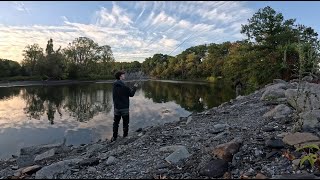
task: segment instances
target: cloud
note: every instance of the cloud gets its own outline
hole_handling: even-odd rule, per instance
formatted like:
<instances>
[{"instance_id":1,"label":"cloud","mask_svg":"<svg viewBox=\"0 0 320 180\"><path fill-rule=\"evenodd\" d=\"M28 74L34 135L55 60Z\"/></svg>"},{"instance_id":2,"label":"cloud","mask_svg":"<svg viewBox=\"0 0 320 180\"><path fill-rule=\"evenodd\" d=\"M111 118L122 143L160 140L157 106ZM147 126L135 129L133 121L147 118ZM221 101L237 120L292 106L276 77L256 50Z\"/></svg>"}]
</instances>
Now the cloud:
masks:
<instances>
[{"instance_id":1,"label":"cloud","mask_svg":"<svg viewBox=\"0 0 320 180\"><path fill-rule=\"evenodd\" d=\"M240 40L244 36L240 33L241 25L253 14L252 10L246 7L246 2L242 2L192 1L187 1L183 3L175 1L161 2L155 2L139 1L125 4L118 2L110 2L112 6L101 7L93 13L92 23L71 22L66 16L61 16L62 25L57 26L44 25L12 26L0 24L0 50L1 58L11 59L18 61L22 60L22 52L26 45L33 43L38 43L44 50L48 39L52 38L54 42L54 48L65 47L76 38L84 36L91 38L100 45L110 45L114 54L116 61L131 61L136 60L141 62L146 58L151 56L155 53L169 53L176 49L171 55L176 55L186 48L206 43L219 43L226 41ZM29 11L21 1L14 4L21 10Z\"/></svg>"},{"instance_id":2,"label":"cloud","mask_svg":"<svg viewBox=\"0 0 320 180\"><path fill-rule=\"evenodd\" d=\"M23 2L13 2L14 4L14 8L19 11L30 13L30 11L25 5Z\"/></svg>"},{"instance_id":3,"label":"cloud","mask_svg":"<svg viewBox=\"0 0 320 180\"><path fill-rule=\"evenodd\" d=\"M114 2L113 1L113 6L111 11L108 11L106 8L102 7L101 7L100 11L96 12L97 20L98 25L103 26L107 26L111 27L115 26L119 27L120 26L128 26L133 23L130 16L126 11L127 10L123 9Z\"/></svg>"}]
</instances>

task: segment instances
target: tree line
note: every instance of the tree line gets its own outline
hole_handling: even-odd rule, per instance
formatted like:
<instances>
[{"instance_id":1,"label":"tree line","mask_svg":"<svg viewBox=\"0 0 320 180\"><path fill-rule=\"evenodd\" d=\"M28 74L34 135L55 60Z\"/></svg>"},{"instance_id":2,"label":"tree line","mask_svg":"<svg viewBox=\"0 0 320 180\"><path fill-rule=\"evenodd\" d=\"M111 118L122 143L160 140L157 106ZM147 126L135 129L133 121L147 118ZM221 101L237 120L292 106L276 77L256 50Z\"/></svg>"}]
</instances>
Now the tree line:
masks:
<instances>
[{"instance_id":1,"label":"tree line","mask_svg":"<svg viewBox=\"0 0 320 180\"><path fill-rule=\"evenodd\" d=\"M150 75L157 78L172 79L196 79L212 81L222 78L227 81L232 82L239 79L251 89L257 88L273 81L273 79L280 78L286 80L292 79L297 77L319 73L319 42L318 35L313 28L296 23L296 19L284 19L282 14L268 6L260 9L248 20L248 24L241 26L241 33L248 37L240 41L232 42L225 42L220 44L212 43L191 47L174 57L162 54L156 54L152 57L147 58L142 64L143 70L150 73Z\"/></svg>"},{"instance_id":2,"label":"tree line","mask_svg":"<svg viewBox=\"0 0 320 180\"><path fill-rule=\"evenodd\" d=\"M58 80L69 79L93 80L98 79L112 79L114 78L113 74L118 70L133 69L137 69L141 68L141 64L137 61L130 62L115 62L111 48L109 45L100 46L90 38L84 37L79 37L70 43L66 48L54 50L53 40L51 39L47 42L46 49L41 48L38 44L27 45L23 51L23 59L21 64L14 61L4 59L0 59L0 78L4 79L10 77L14 77L18 76L17 79L37 79L37 80L41 79L45 80L50 79Z\"/></svg>"},{"instance_id":3,"label":"tree line","mask_svg":"<svg viewBox=\"0 0 320 180\"><path fill-rule=\"evenodd\" d=\"M146 58L141 64L137 61L131 62L116 62L110 46L106 45L100 46L90 38L84 37L77 38L64 49L53 50L53 39L48 41L45 51L36 44L27 46L23 54L24 58L21 65L15 62L7 60L0 60L0 77L7 77L20 75L25 76L38 76L55 79L113 79L113 73L118 70L124 70L131 71L135 69L140 70L154 78L165 79L192 79L212 81L222 78L227 81L233 82L237 79L240 80L251 89L255 89L268 83L277 78L287 80L301 76L319 73L319 44L318 33L312 28L301 24L297 24L295 19L285 19L282 14L268 6L260 9L249 19L247 24L242 25L240 33L244 34L247 38L239 41L233 42L214 43L201 45L188 48L176 56L171 56L164 54L155 54L151 57Z\"/></svg>"}]
</instances>

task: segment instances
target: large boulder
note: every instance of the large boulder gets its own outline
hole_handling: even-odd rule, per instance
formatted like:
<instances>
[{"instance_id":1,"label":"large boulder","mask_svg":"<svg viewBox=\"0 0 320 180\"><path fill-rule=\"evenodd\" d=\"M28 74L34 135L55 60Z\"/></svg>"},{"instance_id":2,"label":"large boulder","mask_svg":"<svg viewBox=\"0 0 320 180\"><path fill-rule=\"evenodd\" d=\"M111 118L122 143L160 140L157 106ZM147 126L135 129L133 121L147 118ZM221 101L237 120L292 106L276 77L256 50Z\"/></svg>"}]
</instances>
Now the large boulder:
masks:
<instances>
[{"instance_id":1,"label":"large boulder","mask_svg":"<svg viewBox=\"0 0 320 180\"><path fill-rule=\"evenodd\" d=\"M20 167L18 168L34 165L35 163L35 157L36 159L36 160L40 160L51 157L56 153L53 153L53 151L56 151L62 149L64 146L64 142L60 142L62 143L51 144L41 145L26 147L20 149L20 155L17 159L17 165Z\"/></svg>"},{"instance_id":2,"label":"large boulder","mask_svg":"<svg viewBox=\"0 0 320 180\"><path fill-rule=\"evenodd\" d=\"M277 106L273 109L263 115L263 117L271 117L275 119L284 118L291 114L293 112L292 109L287 106L283 104L281 104Z\"/></svg>"},{"instance_id":3,"label":"large boulder","mask_svg":"<svg viewBox=\"0 0 320 180\"><path fill-rule=\"evenodd\" d=\"M281 98L285 97L285 90L287 89L286 84L282 83L277 83L279 84L276 84L266 87L265 91L262 95L260 99L261 100L269 100Z\"/></svg>"},{"instance_id":4,"label":"large boulder","mask_svg":"<svg viewBox=\"0 0 320 180\"><path fill-rule=\"evenodd\" d=\"M310 133L303 133L298 132L294 133L290 133L286 135L283 139L283 142L289 145L293 146L298 147L302 144L311 143L316 143L314 142L320 141L320 138Z\"/></svg>"},{"instance_id":5,"label":"large boulder","mask_svg":"<svg viewBox=\"0 0 320 180\"><path fill-rule=\"evenodd\" d=\"M300 113L299 115L303 123L302 128L303 130L308 131L317 131L320 127L320 110L314 110L312 111L308 111Z\"/></svg>"},{"instance_id":6,"label":"large boulder","mask_svg":"<svg viewBox=\"0 0 320 180\"><path fill-rule=\"evenodd\" d=\"M301 112L304 111L316 110L320 109L320 84L308 83L303 83L300 89L288 89L285 91L285 95L289 104L297 110Z\"/></svg>"},{"instance_id":7,"label":"large boulder","mask_svg":"<svg viewBox=\"0 0 320 180\"><path fill-rule=\"evenodd\" d=\"M302 78L302 81L312 82L314 78L311 76L306 76Z\"/></svg>"},{"instance_id":8,"label":"large boulder","mask_svg":"<svg viewBox=\"0 0 320 180\"><path fill-rule=\"evenodd\" d=\"M37 171L36 176L35 174L35 179L54 179L57 174L63 174L68 171L71 167L71 166L76 164L82 160L83 159L76 159L66 160L51 164L51 165L44 167L41 170Z\"/></svg>"},{"instance_id":9,"label":"large boulder","mask_svg":"<svg viewBox=\"0 0 320 180\"><path fill-rule=\"evenodd\" d=\"M49 158L54 156L56 152L56 149L52 149L50 150L45 152L41 154L36 156L34 160L35 161L41 161L41 160Z\"/></svg>"},{"instance_id":10,"label":"large boulder","mask_svg":"<svg viewBox=\"0 0 320 180\"><path fill-rule=\"evenodd\" d=\"M192 155L188 152L188 151L185 146L184 146L180 148L175 151L166 158L165 159L168 163L172 164L176 164L181 160L183 160L187 158Z\"/></svg>"},{"instance_id":11,"label":"large boulder","mask_svg":"<svg viewBox=\"0 0 320 180\"><path fill-rule=\"evenodd\" d=\"M56 148L56 149L60 148L65 144L61 143L56 143L58 144L52 144L42 145L26 147L20 149L20 155L33 155L40 154L51 149Z\"/></svg>"}]
</instances>

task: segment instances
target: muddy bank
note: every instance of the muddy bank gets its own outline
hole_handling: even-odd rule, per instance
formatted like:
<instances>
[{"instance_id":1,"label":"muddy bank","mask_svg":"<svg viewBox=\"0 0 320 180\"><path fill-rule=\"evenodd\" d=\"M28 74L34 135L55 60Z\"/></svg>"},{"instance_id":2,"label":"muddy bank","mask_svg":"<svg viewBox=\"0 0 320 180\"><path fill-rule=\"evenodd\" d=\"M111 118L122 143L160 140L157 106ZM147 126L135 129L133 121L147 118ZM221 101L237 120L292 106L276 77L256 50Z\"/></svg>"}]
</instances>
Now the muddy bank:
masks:
<instances>
[{"instance_id":1,"label":"muddy bank","mask_svg":"<svg viewBox=\"0 0 320 180\"><path fill-rule=\"evenodd\" d=\"M181 117L178 122L170 123L159 126L136 130L126 138L122 138L112 143L108 140L90 144L85 144L79 147L67 146L60 144L31 147L21 149L20 155L9 159L0 163L0 178L66 178L70 179L89 178L145 178L149 179L180 178L186 179L223 178L318 178L320 172L306 164L299 166L300 159L306 154L294 150L303 144L320 144L319 133L319 125L320 114L318 109L320 93L320 85L305 82L303 91L298 91L296 82L287 82L280 80L275 80L273 84L269 84L264 88L244 97L239 97L202 113L194 113L187 117ZM311 100L300 99L308 94L314 95ZM301 126L297 126L297 122L303 122Z\"/></svg>"}]
</instances>

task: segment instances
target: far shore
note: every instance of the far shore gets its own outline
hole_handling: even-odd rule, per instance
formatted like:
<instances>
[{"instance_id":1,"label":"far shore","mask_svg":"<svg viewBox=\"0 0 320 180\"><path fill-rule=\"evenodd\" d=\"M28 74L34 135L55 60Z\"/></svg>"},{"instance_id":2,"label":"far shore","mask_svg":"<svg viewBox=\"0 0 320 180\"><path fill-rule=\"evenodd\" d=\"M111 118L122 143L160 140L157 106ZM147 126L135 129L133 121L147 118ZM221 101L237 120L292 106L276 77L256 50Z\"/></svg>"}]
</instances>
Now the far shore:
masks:
<instances>
[{"instance_id":1,"label":"far shore","mask_svg":"<svg viewBox=\"0 0 320 180\"><path fill-rule=\"evenodd\" d=\"M74 84L87 83L111 83L115 81L116 80L58 80L44 81L46 80L41 81L37 80L39 81L34 80L36 81L7 81L9 82L4 81L0 81L0 88L7 87L15 87L34 86L47 86L66 85ZM169 82L174 82L189 83L204 84L211 83L207 81L193 80L175 80L161 79L157 79L147 78L145 79L129 79L127 80L126 78L125 82L147 81L150 80L154 81Z\"/></svg>"},{"instance_id":2,"label":"far shore","mask_svg":"<svg viewBox=\"0 0 320 180\"><path fill-rule=\"evenodd\" d=\"M113 80L55 80L53 81L18 81L8 82L0 81L0 88L3 87L14 87L31 86L43 86L62 85L76 84L85 83L111 83L115 81ZM146 81L150 79L142 79L140 80L126 80L126 82L142 81Z\"/></svg>"}]
</instances>

